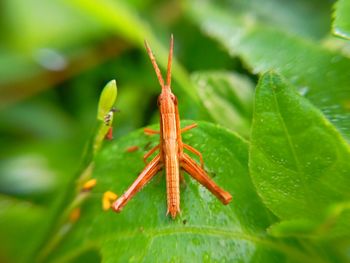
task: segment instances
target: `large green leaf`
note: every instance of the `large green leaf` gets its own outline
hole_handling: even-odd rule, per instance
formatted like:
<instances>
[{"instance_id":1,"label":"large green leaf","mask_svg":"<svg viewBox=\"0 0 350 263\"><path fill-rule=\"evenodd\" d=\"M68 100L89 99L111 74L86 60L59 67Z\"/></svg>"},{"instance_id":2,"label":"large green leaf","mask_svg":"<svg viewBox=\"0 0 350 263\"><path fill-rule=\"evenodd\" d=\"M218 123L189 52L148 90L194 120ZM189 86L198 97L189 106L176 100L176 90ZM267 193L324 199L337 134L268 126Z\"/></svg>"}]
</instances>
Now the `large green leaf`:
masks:
<instances>
[{"instance_id":1,"label":"large green leaf","mask_svg":"<svg viewBox=\"0 0 350 263\"><path fill-rule=\"evenodd\" d=\"M269 25L279 28L284 31L294 34L313 39L318 39L323 37L328 34L330 27L330 20L329 11L332 4L327 1L310 0L306 1L302 0L295 0L291 1L287 0L265 0L262 5L261 0L234 0L232 1L227 1L230 8L246 15L246 19L257 20Z\"/></svg>"},{"instance_id":2,"label":"large green leaf","mask_svg":"<svg viewBox=\"0 0 350 263\"><path fill-rule=\"evenodd\" d=\"M128 261L161 262L202 262L223 261L258 262L283 262L283 253L296 260L307 262L308 257L292 247L282 242L267 238L264 230L272 222L273 218L262 205L255 192L248 173L248 153L247 144L234 134L217 126L206 123L199 123L199 127L184 135L184 141L203 152L206 168L217 183L233 195L233 201L225 207L212 195L195 181L185 175L186 183L181 188L181 214L174 220L166 216L166 191L164 175L160 173L140 192L133 198L119 215L111 211L103 212L101 208L101 199L103 191L110 190L120 194L126 190L143 168L142 155L158 141L157 136L151 137L144 135L142 131L138 131L116 141L111 145L105 148L97 158L94 176L98 182L90 198L82 208L81 219L52 259L65 262L89 250L94 250L102 256L103 262L124 262ZM141 147L135 152L126 152L127 148L134 145Z\"/></svg>"},{"instance_id":3,"label":"large green leaf","mask_svg":"<svg viewBox=\"0 0 350 263\"><path fill-rule=\"evenodd\" d=\"M267 73L262 76L256 92L251 139L250 156L249 162L251 175L259 193L265 203L276 215L285 220L299 220L284 224L285 228L293 232L292 229L314 229L314 223L322 225L316 231L326 232L331 231L336 234L349 234L349 212L347 203L350 199L350 165L349 161L350 151L348 144L322 114L319 110L314 107L310 102L296 93L293 88L284 82L281 77L273 73Z\"/></svg>"},{"instance_id":4,"label":"large green leaf","mask_svg":"<svg viewBox=\"0 0 350 263\"><path fill-rule=\"evenodd\" d=\"M253 91L253 83L247 78L239 74L222 71L204 71L202 72L195 72L191 76L203 104L214 121L221 125L248 137L250 130L250 125L252 109Z\"/></svg>"},{"instance_id":5,"label":"large green leaf","mask_svg":"<svg viewBox=\"0 0 350 263\"><path fill-rule=\"evenodd\" d=\"M248 13L240 13L235 10L224 9L208 2L191 1L186 5L190 15L208 35L218 40L233 55L239 55L247 66L255 73L261 73L271 69L280 73L297 86L301 93L322 110L329 120L349 139L350 133L350 113L349 109L350 93L350 74L344 74L350 67L350 60L340 54L323 49L317 44L296 36L293 36L270 25L266 25L263 20L251 18Z\"/></svg>"},{"instance_id":6,"label":"large green leaf","mask_svg":"<svg viewBox=\"0 0 350 263\"><path fill-rule=\"evenodd\" d=\"M348 0L338 0L336 4L335 5L335 10L333 16L334 16L333 29L333 33L338 36L348 39L350 39L350 16L349 18L350 10L350 1Z\"/></svg>"}]
</instances>

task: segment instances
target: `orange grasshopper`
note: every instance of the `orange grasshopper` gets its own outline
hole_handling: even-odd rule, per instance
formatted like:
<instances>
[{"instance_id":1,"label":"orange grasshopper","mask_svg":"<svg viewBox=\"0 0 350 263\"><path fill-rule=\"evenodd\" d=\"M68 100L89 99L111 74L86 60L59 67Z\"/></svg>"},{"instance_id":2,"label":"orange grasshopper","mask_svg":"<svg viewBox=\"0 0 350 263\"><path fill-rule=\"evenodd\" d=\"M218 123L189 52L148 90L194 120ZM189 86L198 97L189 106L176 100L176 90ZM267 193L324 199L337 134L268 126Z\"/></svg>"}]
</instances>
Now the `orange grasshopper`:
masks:
<instances>
[{"instance_id":1,"label":"orange grasshopper","mask_svg":"<svg viewBox=\"0 0 350 263\"><path fill-rule=\"evenodd\" d=\"M120 212L130 199L161 170L165 166L167 195L167 216L170 212L171 217L175 218L180 211L180 168L185 171L205 187L219 199L225 205L231 201L232 197L229 193L220 188L207 174L203 168L203 161L201 153L189 145L183 143L181 135L184 132L196 127L198 124L193 124L181 129L178 108L178 104L176 96L171 92L171 68L173 52L173 36L171 36L170 48L168 62L166 80L165 84L153 54L147 42L145 41L146 48L162 89L158 99L158 105L160 112L160 131L157 131L145 128L145 133L149 135L160 134L160 143L144 155L144 162L159 148L159 153L148 163L138 177L124 194L113 203L112 207L116 212ZM200 166L188 155L183 150L185 149L200 157Z\"/></svg>"}]
</instances>

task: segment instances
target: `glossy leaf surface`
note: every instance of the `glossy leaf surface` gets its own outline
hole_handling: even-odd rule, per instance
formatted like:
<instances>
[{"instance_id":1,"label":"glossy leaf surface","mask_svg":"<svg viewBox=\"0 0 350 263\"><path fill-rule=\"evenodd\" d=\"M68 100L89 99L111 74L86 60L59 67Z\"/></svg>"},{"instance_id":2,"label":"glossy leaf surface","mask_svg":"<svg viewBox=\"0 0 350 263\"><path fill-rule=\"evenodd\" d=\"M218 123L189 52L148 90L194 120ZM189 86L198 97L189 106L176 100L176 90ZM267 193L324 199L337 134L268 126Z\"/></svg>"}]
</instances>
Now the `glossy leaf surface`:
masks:
<instances>
[{"instance_id":1,"label":"glossy leaf surface","mask_svg":"<svg viewBox=\"0 0 350 263\"><path fill-rule=\"evenodd\" d=\"M338 0L336 4L335 5L335 10L333 15L334 19L333 26L333 32L334 34L343 38L350 39L350 16L349 18L350 10L350 1L346 0Z\"/></svg>"},{"instance_id":2,"label":"glossy leaf surface","mask_svg":"<svg viewBox=\"0 0 350 263\"><path fill-rule=\"evenodd\" d=\"M98 157L94 176L98 182L97 187L93 191L91 197L83 207L81 220L59 250L60 260L66 261L86 250L95 249L101 253L104 262L146 261L153 262L155 258L160 262L180 261L205 262L238 259L244 262L279 262L283 261L283 253L291 253L290 257L305 258L293 249L267 238L264 230L273 220L256 195L248 174L248 151L247 144L234 134L212 124L200 123L198 128L185 134L184 141L203 152L206 168L215 181L233 195L233 200L228 206L224 206L205 189L186 175L186 184L181 186L181 215L174 220L166 216L166 191L164 174L160 173L140 192L131 200L119 215L111 211L103 212L101 206L101 198L104 191L111 190L119 194L124 192L144 166L142 156L149 148L157 143L157 138L144 135L142 131L135 132L113 143L104 149ZM128 147L136 145L140 148L135 152L127 152ZM70 251L71 246L79 247L79 251ZM68 250L72 254L65 254Z\"/></svg>"},{"instance_id":3,"label":"glossy leaf surface","mask_svg":"<svg viewBox=\"0 0 350 263\"><path fill-rule=\"evenodd\" d=\"M349 139L350 133L350 113L349 109L350 93L350 74L344 74L350 66L350 60L342 55L320 48L318 44L291 34L281 31L276 27L267 24L263 21L254 16L250 16L249 12L235 14L235 10L225 9L215 4L207 2L203 3L196 1L191 1L187 6L190 15L199 25L204 32L218 41L227 49L230 54L240 56L246 65L255 73L261 73L271 70L277 71L298 87L299 91L321 110L332 123Z\"/></svg>"},{"instance_id":4,"label":"glossy leaf surface","mask_svg":"<svg viewBox=\"0 0 350 263\"><path fill-rule=\"evenodd\" d=\"M205 71L203 72L197 72L192 74L192 79L198 91L199 96L203 104L214 121L223 126L240 133L248 137L250 131L250 127L253 99L253 83L247 78L236 73L231 73L223 71Z\"/></svg>"},{"instance_id":5,"label":"glossy leaf surface","mask_svg":"<svg viewBox=\"0 0 350 263\"><path fill-rule=\"evenodd\" d=\"M320 228L326 227L325 231L335 231L339 234L349 233L343 223L346 221L342 217L348 218L349 214L345 207L338 213L334 207L350 200L350 165L349 161L350 155L349 145L344 140L337 131L319 111L308 101L295 92L293 87L284 82L280 76L273 73L267 73L262 76L256 91L255 108L253 118L250 153L250 172L259 194L270 209L283 220L304 220L299 225L306 227L313 223L327 224ZM334 222L328 222L332 217Z\"/></svg>"}]
</instances>

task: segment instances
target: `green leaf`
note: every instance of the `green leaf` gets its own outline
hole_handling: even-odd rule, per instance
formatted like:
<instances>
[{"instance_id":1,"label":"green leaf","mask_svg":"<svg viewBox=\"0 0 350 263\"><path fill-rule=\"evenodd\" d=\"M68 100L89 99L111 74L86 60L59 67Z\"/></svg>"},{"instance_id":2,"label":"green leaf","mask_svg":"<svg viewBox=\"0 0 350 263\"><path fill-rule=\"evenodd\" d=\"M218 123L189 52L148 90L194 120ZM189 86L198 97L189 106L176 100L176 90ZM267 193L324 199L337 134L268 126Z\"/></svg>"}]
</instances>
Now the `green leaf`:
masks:
<instances>
[{"instance_id":1,"label":"green leaf","mask_svg":"<svg viewBox=\"0 0 350 263\"><path fill-rule=\"evenodd\" d=\"M212 124L200 122L198 128L184 134L184 142L188 143L203 153L206 169L218 185L224 188L233 195L233 201L227 206L222 205L214 196L196 182L185 175L186 184L181 186L181 214L174 220L166 216L166 190L164 174L160 173L128 203L121 213L117 214L111 211L103 212L101 206L102 192L111 190L119 194L125 191L135 179L144 166L142 159L143 154L158 142L157 136L147 136L140 130L118 140L102 150L97 159L94 176L98 182L89 199L82 208L81 217L73 231L51 259L66 262L90 249L100 251L103 262L118 262L135 261L154 262L155 258L158 262L184 262L190 260L194 262L229 261L235 260L245 262L283 262L284 255L307 263L308 258L293 247L267 237L265 233L266 227L273 222L273 218L262 205L256 194L248 174L248 147L244 141L230 132ZM136 146L140 148L135 152L126 152L127 147ZM184 122L185 126L193 122Z\"/></svg>"},{"instance_id":2,"label":"green leaf","mask_svg":"<svg viewBox=\"0 0 350 263\"><path fill-rule=\"evenodd\" d=\"M222 71L204 71L202 72L197 72L192 74L192 79L198 91L199 96L203 104L208 111L213 120L217 123L232 130L236 131L241 134L248 137L250 130L251 113L252 113L253 84L249 79L239 74Z\"/></svg>"},{"instance_id":3,"label":"green leaf","mask_svg":"<svg viewBox=\"0 0 350 263\"><path fill-rule=\"evenodd\" d=\"M315 229L315 222L304 218L303 219L287 220L274 224L268 228L268 233L274 236L279 237L288 237L292 236L297 237L309 237L313 235L314 235Z\"/></svg>"},{"instance_id":4,"label":"green leaf","mask_svg":"<svg viewBox=\"0 0 350 263\"><path fill-rule=\"evenodd\" d=\"M323 239L336 238L340 238L344 237L348 239L349 232L348 230L349 226L350 212L350 202L349 201L342 203L338 203L330 208L325 218L320 218L317 222L304 218L300 219L286 220L275 224L269 227L268 232L270 234L277 237L294 237L317 238L322 237Z\"/></svg>"},{"instance_id":5,"label":"green leaf","mask_svg":"<svg viewBox=\"0 0 350 263\"><path fill-rule=\"evenodd\" d=\"M342 38L337 38L331 35L329 35L329 36L323 39L322 42L322 46L328 49L341 54L348 58L350 58L350 41L347 40Z\"/></svg>"},{"instance_id":6,"label":"green leaf","mask_svg":"<svg viewBox=\"0 0 350 263\"><path fill-rule=\"evenodd\" d=\"M234 10L224 9L212 4L202 2L199 9L197 1L191 1L187 7L191 18L195 20L203 31L220 42L232 55L239 55L247 66L255 73L261 73L270 70L274 70L280 73L298 87L299 91L315 105L320 108L329 120L345 135L350 139L350 112L349 108L350 94L350 74L344 74L350 67L350 60L338 53L331 52L322 48L318 44L296 36L291 35L261 21L250 17L248 12L240 13Z\"/></svg>"},{"instance_id":7,"label":"green leaf","mask_svg":"<svg viewBox=\"0 0 350 263\"><path fill-rule=\"evenodd\" d=\"M250 172L258 192L267 206L279 217L284 220L303 220L311 221L322 228L328 219L333 217L328 213L333 206L350 200L350 193L349 189L350 181L350 165L349 161L350 155L349 146L337 131L311 103L296 93L293 88L283 81L280 76L273 73L266 73L260 79L256 93L252 128L250 154ZM350 234L348 221L340 219L342 223L338 226L336 221L329 226L326 232L333 230L340 234ZM348 213L344 213L345 218L350 218ZM300 224L295 222L291 225ZM342 228L343 233L338 230Z\"/></svg>"},{"instance_id":8,"label":"green leaf","mask_svg":"<svg viewBox=\"0 0 350 263\"><path fill-rule=\"evenodd\" d=\"M349 18L350 10L350 1L348 0L338 0L336 4L335 5L335 10L333 14L334 19L333 26L333 33L336 35L346 39L350 39L350 16Z\"/></svg>"},{"instance_id":9,"label":"green leaf","mask_svg":"<svg viewBox=\"0 0 350 263\"><path fill-rule=\"evenodd\" d=\"M38 241L42 231L42 219L46 211L40 207L29 202L2 195L0 195L0 243L1 241L0 259L4 262L27 262L31 251ZM22 241L25 240L25 244L18 241Z\"/></svg>"},{"instance_id":10,"label":"green leaf","mask_svg":"<svg viewBox=\"0 0 350 263\"><path fill-rule=\"evenodd\" d=\"M98 113L97 118L102 121L104 121L105 115L109 113L115 103L115 102L117 95L117 88L116 81L114 80L110 80L103 89L100 96L98 107Z\"/></svg>"},{"instance_id":11,"label":"green leaf","mask_svg":"<svg viewBox=\"0 0 350 263\"><path fill-rule=\"evenodd\" d=\"M329 33L330 21L329 11L332 5L327 1L310 0L306 1L302 0L285 1L275 0L265 0L263 5L260 0L234 0L229 2L228 10L234 10L247 15L245 19L254 20L258 20L270 26L272 26L295 35L295 34L312 39L319 39L325 36Z\"/></svg>"}]
</instances>

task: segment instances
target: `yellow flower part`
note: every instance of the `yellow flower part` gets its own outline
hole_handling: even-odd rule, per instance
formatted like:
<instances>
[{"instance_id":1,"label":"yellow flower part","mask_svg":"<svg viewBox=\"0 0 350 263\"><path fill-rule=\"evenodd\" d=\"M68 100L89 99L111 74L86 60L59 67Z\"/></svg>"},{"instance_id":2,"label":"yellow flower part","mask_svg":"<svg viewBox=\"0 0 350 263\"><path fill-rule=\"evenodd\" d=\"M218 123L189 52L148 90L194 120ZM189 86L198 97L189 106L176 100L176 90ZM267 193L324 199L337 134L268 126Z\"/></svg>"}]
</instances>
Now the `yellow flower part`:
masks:
<instances>
[{"instance_id":1,"label":"yellow flower part","mask_svg":"<svg viewBox=\"0 0 350 263\"><path fill-rule=\"evenodd\" d=\"M85 183L84 183L83 187L83 191L88 191L92 190L95 186L97 182L97 180L95 179L91 179L89 180Z\"/></svg>"},{"instance_id":2,"label":"yellow flower part","mask_svg":"<svg viewBox=\"0 0 350 263\"><path fill-rule=\"evenodd\" d=\"M110 191L106 191L103 196L102 201L102 209L105 211L109 210L112 204L118 197L116 194Z\"/></svg>"}]
</instances>

